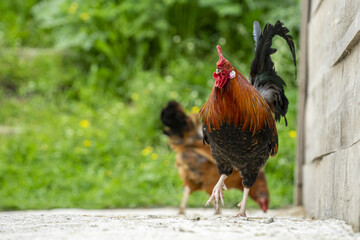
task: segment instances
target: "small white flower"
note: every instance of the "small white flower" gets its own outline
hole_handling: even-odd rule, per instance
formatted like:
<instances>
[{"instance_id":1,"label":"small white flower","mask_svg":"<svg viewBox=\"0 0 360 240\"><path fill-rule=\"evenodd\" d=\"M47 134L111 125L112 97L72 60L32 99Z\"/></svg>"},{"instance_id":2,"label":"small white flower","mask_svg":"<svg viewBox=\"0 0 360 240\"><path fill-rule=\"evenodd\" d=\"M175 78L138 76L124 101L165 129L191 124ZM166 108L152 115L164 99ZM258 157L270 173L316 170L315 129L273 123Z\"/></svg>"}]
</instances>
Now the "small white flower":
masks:
<instances>
[{"instance_id":1,"label":"small white flower","mask_svg":"<svg viewBox=\"0 0 360 240\"><path fill-rule=\"evenodd\" d=\"M232 70L229 75L230 80L231 79L235 78L236 74L234 70Z\"/></svg>"}]
</instances>

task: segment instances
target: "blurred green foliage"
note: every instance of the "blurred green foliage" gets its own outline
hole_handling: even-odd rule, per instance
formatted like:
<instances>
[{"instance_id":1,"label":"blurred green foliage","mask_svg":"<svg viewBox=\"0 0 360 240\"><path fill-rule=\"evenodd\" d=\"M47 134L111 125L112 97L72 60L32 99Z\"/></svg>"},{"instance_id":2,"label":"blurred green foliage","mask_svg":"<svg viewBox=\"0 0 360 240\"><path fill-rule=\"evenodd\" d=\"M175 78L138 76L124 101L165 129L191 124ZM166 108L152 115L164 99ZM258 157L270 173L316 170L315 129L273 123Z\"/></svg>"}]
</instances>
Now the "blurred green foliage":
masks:
<instances>
[{"instance_id":1,"label":"blurred green foliage","mask_svg":"<svg viewBox=\"0 0 360 240\"><path fill-rule=\"evenodd\" d=\"M216 0L159 0L151 1L81 0L75 1L63 0L0 1L0 119L0 209L27 209L64 207L102 208L153 206L178 206L183 191L174 164L174 154L166 144L166 137L162 136L159 115L162 107L171 99L179 100L189 112L194 105L200 107L208 97L213 83L212 75L217 59L216 45L221 44L225 55L246 77L253 55L252 22L257 19L262 26L268 22L273 23L280 18L288 28L297 45L299 26L299 0L254 1ZM269 160L266 169L272 208L292 203L295 139L297 86L290 54L283 40L277 38L273 44L280 49L274 57L276 68L288 85L286 93L290 101L288 117L289 126L285 128L283 122L277 125L280 139L280 149L277 157ZM239 192L234 190L226 193L227 206L235 206L240 200ZM189 206L203 206L206 199L205 193L198 193L190 198Z\"/></svg>"}]
</instances>

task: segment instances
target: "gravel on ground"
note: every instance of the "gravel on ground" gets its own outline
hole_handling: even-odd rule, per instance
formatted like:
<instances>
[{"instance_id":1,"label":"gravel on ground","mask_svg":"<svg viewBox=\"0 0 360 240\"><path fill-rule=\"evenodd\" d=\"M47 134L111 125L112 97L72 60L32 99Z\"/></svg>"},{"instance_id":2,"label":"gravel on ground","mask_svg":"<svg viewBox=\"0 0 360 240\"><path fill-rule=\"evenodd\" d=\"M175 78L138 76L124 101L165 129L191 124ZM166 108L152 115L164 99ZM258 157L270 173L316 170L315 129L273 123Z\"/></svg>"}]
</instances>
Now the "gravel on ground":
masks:
<instances>
[{"instance_id":1,"label":"gravel on ground","mask_svg":"<svg viewBox=\"0 0 360 240\"><path fill-rule=\"evenodd\" d=\"M235 218L236 209L223 209L221 215L214 215L213 209L187 209L186 216L177 214L177 209L171 208L159 208L155 209L127 209L105 210L61 209L33 211L10 211L0 212L0 239L18 240L35 239L44 240L73 239L77 240L108 239L119 239L124 240L128 239L155 240L188 240L197 239L215 240L249 239L264 240L262 239L290 240L294 239L299 240L319 239L334 240L352 239L360 240L360 234L353 231L351 227L341 220L322 220L305 218L302 208L293 208L269 211L265 214L257 210L249 210L247 218Z\"/></svg>"}]
</instances>

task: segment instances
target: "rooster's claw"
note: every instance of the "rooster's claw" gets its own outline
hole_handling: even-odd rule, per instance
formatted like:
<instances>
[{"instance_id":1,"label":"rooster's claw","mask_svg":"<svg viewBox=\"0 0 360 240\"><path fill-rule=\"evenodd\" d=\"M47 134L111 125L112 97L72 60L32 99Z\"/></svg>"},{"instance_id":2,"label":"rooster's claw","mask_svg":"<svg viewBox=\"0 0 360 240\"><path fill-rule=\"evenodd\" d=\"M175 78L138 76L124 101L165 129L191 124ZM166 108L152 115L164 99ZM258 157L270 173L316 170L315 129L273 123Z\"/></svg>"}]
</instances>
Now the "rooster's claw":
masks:
<instances>
[{"instance_id":1,"label":"rooster's claw","mask_svg":"<svg viewBox=\"0 0 360 240\"><path fill-rule=\"evenodd\" d=\"M224 183L226 176L227 175L222 175L219 180L218 182L213 189L213 190L212 194L207 202L206 201L205 207L209 205L214 199L215 201L215 210L218 211L219 211L219 206L218 201L219 203L219 197L223 207L224 205L224 200L223 189L227 190L227 189Z\"/></svg>"}]
</instances>

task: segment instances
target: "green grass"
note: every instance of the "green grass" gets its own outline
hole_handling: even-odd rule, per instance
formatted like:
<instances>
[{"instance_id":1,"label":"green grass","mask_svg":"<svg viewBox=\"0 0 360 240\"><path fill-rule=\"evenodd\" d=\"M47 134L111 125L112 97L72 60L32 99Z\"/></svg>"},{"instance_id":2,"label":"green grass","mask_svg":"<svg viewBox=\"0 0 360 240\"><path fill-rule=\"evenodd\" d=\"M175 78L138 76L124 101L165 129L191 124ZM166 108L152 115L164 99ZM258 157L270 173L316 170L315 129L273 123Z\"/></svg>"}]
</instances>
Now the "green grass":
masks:
<instances>
[{"instance_id":1,"label":"green grass","mask_svg":"<svg viewBox=\"0 0 360 240\"><path fill-rule=\"evenodd\" d=\"M165 147L154 148L160 159L152 160L151 156L142 156L141 151L147 145L141 141L137 135L138 131L130 126L125 126L123 122L133 114L122 104L104 105L100 104L96 110L80 103L53 103L40 98L31 98L25 102L17 99L7 99L1 106L13 109L13 114L22 117L6 125L20 127L20 133L12 135L0 135L1 144L0 151L0 183L2 187L0 191L0 208L5 209L29 209L63 207L103 208L168 205L173 200L162 198L167 195L174 195L176 188L179 184L179 180L175 178L176 174L175 169L169 167L172 162L173 157ZM89 121L89 127L81 126L82 121Z\"/></svg>"}]
</instances>

